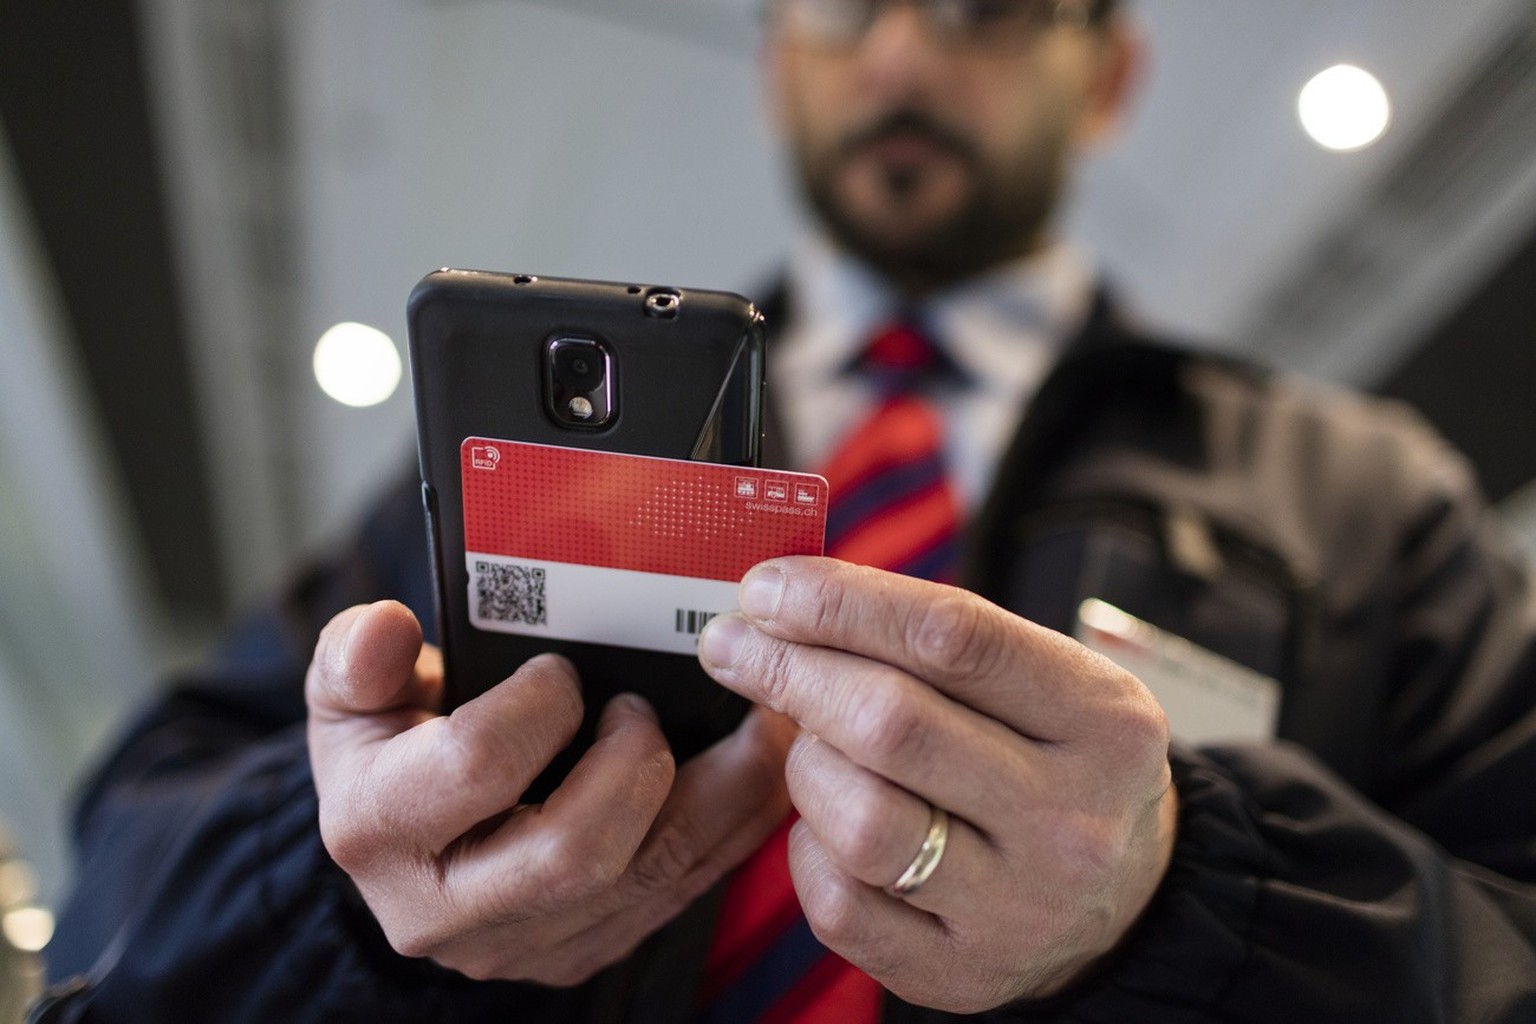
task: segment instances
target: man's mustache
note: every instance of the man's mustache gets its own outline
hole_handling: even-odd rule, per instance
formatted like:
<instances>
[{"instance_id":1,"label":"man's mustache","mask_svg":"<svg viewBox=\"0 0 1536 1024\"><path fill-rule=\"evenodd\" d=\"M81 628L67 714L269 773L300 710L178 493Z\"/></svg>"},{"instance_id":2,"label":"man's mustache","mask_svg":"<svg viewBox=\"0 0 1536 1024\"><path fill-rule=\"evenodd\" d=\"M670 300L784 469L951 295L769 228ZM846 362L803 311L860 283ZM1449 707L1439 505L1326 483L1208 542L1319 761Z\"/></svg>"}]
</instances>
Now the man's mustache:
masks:
<instances>
[{"instance_id":1,"label":"man's mustache","mask_svg":"<svg viewBox=\"0 0 1536 1024\"><path fill-rule=\"evenodd\" d=\"M845 138L840 147L840 155L846 158L868 146L896 138L918 138L935 146L968 163L974 163L978 156L975 144L959 130L922 111L904 108L884 115L869 124L856 129Z\"/></svg>"}]
</instances>

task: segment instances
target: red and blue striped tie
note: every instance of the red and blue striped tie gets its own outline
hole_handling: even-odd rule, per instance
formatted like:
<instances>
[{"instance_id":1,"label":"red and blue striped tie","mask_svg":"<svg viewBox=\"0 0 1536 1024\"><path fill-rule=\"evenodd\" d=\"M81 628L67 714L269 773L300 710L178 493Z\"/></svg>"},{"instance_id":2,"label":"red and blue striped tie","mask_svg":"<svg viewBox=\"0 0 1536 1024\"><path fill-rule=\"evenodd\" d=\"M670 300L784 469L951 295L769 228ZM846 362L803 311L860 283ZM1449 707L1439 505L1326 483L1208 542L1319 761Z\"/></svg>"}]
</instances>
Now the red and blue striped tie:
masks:
<instances>
[{"instance_id":1,"label":"red and blue striped tie","mask_svg":"<svg viewBox=\"0 0 1536 1024\"><path fill-rule=\"evenodd\" d=\"M859 366L876 387L879 398L872 414L850 433L822 470L831 487L826 550L830 556L926 579L952 582L958 562L960 510L944 464L942 420L923 390L949 371L942 356L925 335L903 320L881 331L869 342Z\"/></svg>"},{"instance_id":2,"label":"red and blue striped tie","mask_svg":"<svg viewBox=\"0 0 1536 1024\"><path fill-rule=\"evenodd\" d=\"M904 320L879 331L867 346L856 368L874 384L878 397L870 416L849 433L822 471L830 483L827 555L934 580L952 581L958 560L960 506L944 470L942 420L923 390L949 370L945 360L923 333ZM882 989L873 979L821 945L810 931L794 892L787 862L787 839L793 816L731 877L706 970L700 1024L871 1024L879 1020Z\"/></svg>"}]
</instances>

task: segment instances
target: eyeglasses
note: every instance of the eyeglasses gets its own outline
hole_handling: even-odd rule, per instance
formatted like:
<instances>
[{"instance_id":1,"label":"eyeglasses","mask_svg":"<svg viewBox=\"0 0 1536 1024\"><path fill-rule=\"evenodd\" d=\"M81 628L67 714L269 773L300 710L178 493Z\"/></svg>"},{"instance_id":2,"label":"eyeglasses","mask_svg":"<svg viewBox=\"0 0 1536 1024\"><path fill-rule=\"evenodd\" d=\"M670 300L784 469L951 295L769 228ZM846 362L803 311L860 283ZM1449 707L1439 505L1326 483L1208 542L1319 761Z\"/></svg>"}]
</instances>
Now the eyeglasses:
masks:
<instances>
[{"instance_id":1,"label":"eyeglasses","mask_svg":"<svg viewBox=\"0 0 1536 1024\"><path fill-rule=\"evenodd\" d=\"M917 6L929 31L937 38L948 43L976 43L1033 34L1053 27L1085 28L1096 19L1099 4L1091 0L899 0ZM782 19L782 26L810 43L831 48L855 47L885 9L898 0L774 0L769 9Z\"/></svg>"}]
</instances>

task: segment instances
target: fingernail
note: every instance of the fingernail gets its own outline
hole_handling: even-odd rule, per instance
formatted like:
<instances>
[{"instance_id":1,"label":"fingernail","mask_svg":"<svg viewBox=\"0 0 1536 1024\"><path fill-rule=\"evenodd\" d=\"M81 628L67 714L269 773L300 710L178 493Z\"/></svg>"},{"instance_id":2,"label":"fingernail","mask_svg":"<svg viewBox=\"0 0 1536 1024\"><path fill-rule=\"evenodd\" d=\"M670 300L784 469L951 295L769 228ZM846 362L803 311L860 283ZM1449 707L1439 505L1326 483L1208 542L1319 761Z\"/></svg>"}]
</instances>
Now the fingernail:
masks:
<instances>
[{"instance_id":1,"label":"fingernail","mask_svg":"<svg viewBox=\"0 0 1536 1024\"><path fill-rule=\"evenodd\" d=\"M714 617L708 622L699 638L699 647L702 660L717 667L726 668L735 663L744 644L749 626L739 615L727 614Z\"/></svg>"},{"instance_id":2,"label":"fingernail","mask_svg":"<svg viewBox=\"0 0 1536 1024\"><path fill-rule=\"evenodd\" d=\"M784 575L777 567L760 567L752 569L743 580L739 589L740 610L757 620L771 620L777 613L784 589Z\"/></svg>"},{"instance_id":3,"label":"fingernail","mask_svg":"<svg viewBox=\"0 0 1536 1024\"><path fill-rule=\"evenodd\" d=\"M651 704L638 694L625 692L617 695L610 700L610 707L625 708L631 713L645 718L654 723L658 721L657 715Z\"/></svg>"}]
</instances>

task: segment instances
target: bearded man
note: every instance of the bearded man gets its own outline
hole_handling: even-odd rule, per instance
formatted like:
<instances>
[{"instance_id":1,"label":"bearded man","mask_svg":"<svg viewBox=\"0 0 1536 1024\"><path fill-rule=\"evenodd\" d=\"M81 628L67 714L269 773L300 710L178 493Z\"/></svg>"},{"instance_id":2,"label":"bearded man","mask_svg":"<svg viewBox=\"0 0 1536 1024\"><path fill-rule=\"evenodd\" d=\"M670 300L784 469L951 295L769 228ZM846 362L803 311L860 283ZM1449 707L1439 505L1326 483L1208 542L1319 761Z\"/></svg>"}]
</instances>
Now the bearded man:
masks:
<instances>
[{"instance_id":1,"label":"bearded man","mask_svg":"<svg viewBox=\"0 0 1536 1024\"><path fill-rule=\"evenodd\" d=\"M1529 575L1496 537L1464 464L1408 413L1148 338L1129 326L1089 261L1052 231L1071 168L1120 118L1137 67L1138 39L1124 12L1102 0L774 0L764 61L770 99L817 223L770 297L771 462L825 472L833 486L828 557L770 560L741 581L739 612L712 620L699 643L704 668L757 706L730 738L678 766L645 703L621 696L603 708L597 743L546 803L518 801L582 718L580 684L567 661L543 655L449 717L440 715L441 663L418 623L431 606L413 484L383 505L352 550L314 571L240 633L221 660L150 711L98 777L80 811L81 891L61 925L53 970L81 980L55 1004L113 1020L936 1021L967 1013L998 1021L1511 1021L1536 1019L1536 612Z\"/></svg>"}]
</instances>

